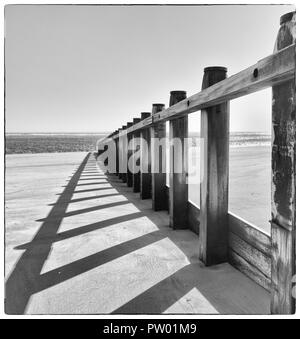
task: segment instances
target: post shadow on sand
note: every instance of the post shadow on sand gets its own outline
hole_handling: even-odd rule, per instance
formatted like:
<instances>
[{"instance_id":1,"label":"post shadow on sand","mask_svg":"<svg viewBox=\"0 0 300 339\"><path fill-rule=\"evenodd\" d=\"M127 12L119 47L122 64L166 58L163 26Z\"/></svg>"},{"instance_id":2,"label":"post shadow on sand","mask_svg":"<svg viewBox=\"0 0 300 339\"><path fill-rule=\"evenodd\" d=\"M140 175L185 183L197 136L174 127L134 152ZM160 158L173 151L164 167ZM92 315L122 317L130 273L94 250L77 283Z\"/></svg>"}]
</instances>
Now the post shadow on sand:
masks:
<instances>
[{"instance_id":1,"label":"post shadow on sand","mask_svg":"<svg viewBox=\"0 0 300 339\"><path fill-rule=\"evenodd\" d=\"M78 184L79 179L82 172L89 160L89 153L84 159L63 191L56 202L31 242L16 247L16 249L25 250L17 262L12 272L6 281L5 292L5 312L8 314L24 314L32 295L38 292L83 273L89 270L149 244L157 240L151 234L117 245L112 248L105 250L63 266L48 272L41 274L41 270L51 251L52 244L56 242L105 227L144 216L142 212L138 212L116 217L58 233L58 230L64 218L68 215L66 211ZM69 212L73 215L90 211L91 209L84 209L77 211ZM129 201L121 201L113 204L114 206L121 205ZM100 205L91 210L106 208ZM98 191L103 189L94 189L89 191Z\"/></svg>"},{"instance_id":2,"label":"post shadow on sand","mask_svg":"<svg viewBox=\"0 0 300 339\"><path fill-rule=\"evenodd\" d=\"M121 194L117 193L113 193L109 194L99 195L94 196L90 196L82 198L78 198L70 200L69 203L77 203L77 202L90 200L104 198L109 197L118 196ZM53 204L48 204L48 206L54 206L55 204L55 203Z\"/></svg>"},{"instance_id":3,"label":"post shadow on sand","mask_svg":"<svg viewBox=\"0 0 300 339\"><path fill-rule=\"evenodd\" d=\"M89 160L90 153L84 159L61 194L46 218L44 219L42 224L30 243L21 245L15 249L26 249L17 262L12 272L6 281L5 290L5 312L8 314L23 314L25 311L31 296L42 288L40 287L45 284L44 275L41 275L41 270L51 251L52 243L61 240L97 229L102 227L106 227L115 223L120 222L129 218L134 218L136 215L125 216L102 221L104 222L91 224L61 233L57 233L60 226L64 218L68 216L104 208L103 205L90 209L84 209L77 211L66 213L67 208L77 187L80 176ZM121 204L128 203L121 200ZM114 203L115 206L120 203Z\"/></svg>"},{"instance_id":4,"label":"post shadow on sand","mask_svg":"<svg viewBox=\"0 0 300 339\"><path fill-rule=\"evenodd\" d=\"M235 291L239 290L238 294L242 301L244 297L243 286L232 285L237 271L228 264L218 265L211 267L206 267L196 258L192 258L191 263L185 266L176 272L145 291L111 313L115 314L161 314L178 301L194 289L198 290L206 301L210 306L210 310L215 310L211 313L230 314L247 313L244 306L232 303L231 306L226 300L234 300L235 295ZM141 201L137 198L140 194L134 192L118 179L116 182L114 174L106 174L113 188L125 197L139 209ZM255 310L256 314L269 314L269 303L262 300L258 305L252 304L249 310ZM182 242L172 236L173 230L168 237L184 254L187 246L182 246ZM152 218L153 214L146 215L156 224L156 220ZM155 235L162 235L161 228ZM243 282L246 283L247 277L243 276ZM173 232L181 232L179 229ZM226 276L226 282L223 281ZM227 297L223 296L228 293Z\"/></svg>"},{"instance_id":5,"label":"post shadow on sand","mask_svg":"<svg viewBox=\"0 0 300 339\"><path fill-rule=\"evenodd\" d=\"M185 251L186 245L182 247L182 239L174 237L175 233L169 232L168 225L163 225L158 222L152 210L141 207L141 201L134 199L135 194L131 193L129 188L114 177L108 176L111 187L123 196L139 210L138 212L116 217L62 232L58 233L59 226L66 215L66 211L78 184L78 180L89 159L89 154L81 164L53 207L37 233L30 243L21 245L16 248L25 250L8 279L6 285L6 314L21 314L25 312L32 295L65 281L132 252L145 247L165 238L169 238L180 250ZM41 274L42 268L50 253L52 244L56 242L99 229L145 216L157 225L158 229L152 232L121 243L104 250ZM145 291L113 313L161 313L187 293L194 287L198 288L215 309L221 310L215 297L205 289L201 290L201 281L195 274L195 269L200 268L200 261L186 266L169 277ZM86 213L85 209L79 213ZM93 189L96 191L101 189ZM174 287L177 287L175 292Z\"/></svg>"},{"instance_id":6,"label":"post shadow on sand","mask_svg":"<svg viewBox=\"0 0 300 339\"><path fill-rule=\"evenodd\" d=\"M80 175L89 159L89 153L80 165L60 196L36 234L32 240L33 245L27 247L26 251L21 256L7 280L5 288L5 312L8 314L23 314L26 308L26 306L31 296L39 283L39 276L44 263L50 252L52 243L51 239L57 232L63 218L56 218L54 223L52 219L54 215L64 214L75 190Z\"/></svg>"}]
</instances>

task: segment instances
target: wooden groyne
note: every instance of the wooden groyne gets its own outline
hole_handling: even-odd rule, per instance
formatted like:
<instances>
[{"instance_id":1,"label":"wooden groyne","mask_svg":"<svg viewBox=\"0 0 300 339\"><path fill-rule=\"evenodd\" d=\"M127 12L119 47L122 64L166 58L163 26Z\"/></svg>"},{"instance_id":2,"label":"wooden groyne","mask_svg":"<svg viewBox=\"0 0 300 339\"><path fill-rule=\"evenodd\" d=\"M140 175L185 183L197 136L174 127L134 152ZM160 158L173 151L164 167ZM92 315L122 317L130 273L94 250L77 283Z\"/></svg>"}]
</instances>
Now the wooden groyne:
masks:
<instances>
[{"instance_id":1,"label":"wooden groyne","mask_svg":"<svg viewBox=\"0 0 300 339\"><path fill-rule=\"evenodd\" d=\"M170 106L166 109L163 104L153 104L152 113L142 112L141 118L135 119L109 135L102 144L115 143L117 151L116 174L136 192L140 192L141 199L152 198L152 206L155 211L169 210L170 226L175 229L190 228L199 234L199 259L208 266L225 262L229 262L271 292L271 314L290 314L295 312L295 297L293 291L293 283L295 272L295 235L296 231L295 200L295 146L296 139L295 116L295 11L281 17L280 27L273 54L259 61L250 67L232 76L227 77L227 69L223 67L205 67L201 92L186 98L185 91L171 91ZM272 102L272 125L273 129L272 146L272 198L271 235L267 234L228 211L229 143L229 112L230 100L264 89L272 86L273 93ZM201 110L201 137L204 143L204 175L201 182L200 210L188 201L187 168L187 151L179 155L170 150L170 186L166 187L166 174L143 171L143 165L140 172L133 174L128 167L122 168L125 159L129 159L132 153L121 140L140 137L151 143L155 137L162 140L166 137L166 122L170 120L170 138L186 139L188 132L188 114ZM140 154L140 164L147 162L150 168L155 167L157 159L152 152L146 152L142 147ZM184 165L181 174L174 173L174 166L179 160ZM166 158L161 153L159 160L162 164L166 163Z\"/></svg>"}]
</instances>

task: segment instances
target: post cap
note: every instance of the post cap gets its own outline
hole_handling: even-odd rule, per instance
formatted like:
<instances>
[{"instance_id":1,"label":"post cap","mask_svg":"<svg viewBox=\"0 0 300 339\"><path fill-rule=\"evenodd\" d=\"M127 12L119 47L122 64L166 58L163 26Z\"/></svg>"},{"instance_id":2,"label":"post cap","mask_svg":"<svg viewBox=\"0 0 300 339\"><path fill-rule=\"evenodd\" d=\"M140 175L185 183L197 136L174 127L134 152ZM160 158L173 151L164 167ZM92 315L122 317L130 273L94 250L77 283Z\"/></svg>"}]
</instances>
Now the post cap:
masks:
<instances>
[{"instance_id":1,"label":"post cap","mask_svg":"<svg viewBox=\"0 0 300 339\"><path fill-rule=\"evenodd\" d=\"M294 11L292 12L290 12L285 14L280 17L280 25L281 25L287 22L292 20L293 17L296 12Z\"/></svg>"},{"instance_id":2,"label":"post cap","mask_svg":"<svg viewBox=\"0 0 300 339\"><path fill-rule=\"evenodd\" d=\"M170 91L170 95L175 95L179 94L186 95L186 91L182 90L172 90L174 91Z\"/></svg>"},{"instance_id":3,"label":"post cap","mask_svg":"<svg viewBox=\"0 0 300 339\"><path fill-rule=\"evenodd\" d=\"M204 72L219 71L227 72L227 68L226 67L218 66L208 66L210 67L205 67L204 70Z\"/></svg>"},{"instance_id":4,"label":"post cap","mask_svg":"<svg viewBox=\"0 0 300 339\"><path fill-rule=\"evenodd\" d=\"M164 109L165 105L161 103L154 103L152 106L152 114L156 114Z\"/></svg>"},{"instance_id":5,"label":"post cap","mask_svg":"<svg viewBox=\"0 0 300 339\"><path fill-rule=\"evenodd\" d=\"M140 122L141 119L139 118L133 118L133 124L135 124L139 122Z\"/></svg>"},{"instance_id":6,"label":"post cap","mask_svg":"<svg viewBox=\"0 0 300 339\"><path fill-rule=\"evenodd\" d=\"M152 115L151 114L150 112L149 112L141 112L141 120L143 120Z\"/></svg>"},{"instance_id":7,"label":"post cap","mask_svg":"<svg viewBox=\"0 0 300 339\"><path fill-rule=\"evenodd\" d=\"M171 106L185 99L186 99L186 91L180 90L173 90L175 91L171 91L170 94L169 106Z\"/></svg>"}]
</instances>

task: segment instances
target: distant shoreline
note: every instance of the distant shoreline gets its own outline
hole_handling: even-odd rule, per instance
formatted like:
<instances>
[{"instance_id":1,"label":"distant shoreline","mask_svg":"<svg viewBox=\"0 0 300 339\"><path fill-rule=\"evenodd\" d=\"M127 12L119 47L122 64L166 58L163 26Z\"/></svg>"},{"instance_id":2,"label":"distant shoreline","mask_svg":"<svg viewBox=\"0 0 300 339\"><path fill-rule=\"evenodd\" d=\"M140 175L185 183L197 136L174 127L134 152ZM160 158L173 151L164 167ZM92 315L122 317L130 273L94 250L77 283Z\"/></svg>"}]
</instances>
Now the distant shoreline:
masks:
<instances>
[{"instance_id":1,"label":"distant shoreline","mask_svg":"<svg viewBox=\"0 0 300 339\"><path fill-rule=\"evenodd\" d=\"M56 154L73 153L86 153L90 152L91 153L96 152L96 150L83 151L77 150L73 150L75 151L63 151L43 152L36 152L16 153L5 153L5 156L16 156L25 155L23 156L30 155L37 155L50 154L50 153L54 155ZM271 147L271 144L252 144L250 145L230 145L230 149L243 148L250 148L252 149L256 147L258 148L267 147Z\"/></svg>"},{"instance_id":2,"label":"distant shoreline","mask_svg":"<svg viewBox=\"0 0 300 339\"><path fill-rule=\"evenodd\" d=\"M81 152L94 152L98 142L108 134L100 133L67 133L24 133L20 134L14 133L7 133L5 142L6 154L29 154L52 153ZM240 147L267 146L271 146L271 135L259 132L232 132L230 135L230 146L235 148ZM188 137L192 138L192 145L196 147L200 145L199 133L194 133L190 132Z\"/></svg>"},{"instance_id":3,"label":"distant shoreline","mask_svg":"<svg viewBox=\"0 0 300 339\"><path fill-rule=\"evenodd\" d=\"M15 135L46 135L44 136L51 135L107 135L111 133L112 132L6 132L5 134L6 136ZM243 135L248 134L267 135L271 135L270 133L266 132L249 131L245 131L241 132L242 131L233 131L235 132L230 132L230 134L239 134ZM190 134L194 136L199 135L199 133L197 132L190 132Z\"/></svg>"}]
</instances>

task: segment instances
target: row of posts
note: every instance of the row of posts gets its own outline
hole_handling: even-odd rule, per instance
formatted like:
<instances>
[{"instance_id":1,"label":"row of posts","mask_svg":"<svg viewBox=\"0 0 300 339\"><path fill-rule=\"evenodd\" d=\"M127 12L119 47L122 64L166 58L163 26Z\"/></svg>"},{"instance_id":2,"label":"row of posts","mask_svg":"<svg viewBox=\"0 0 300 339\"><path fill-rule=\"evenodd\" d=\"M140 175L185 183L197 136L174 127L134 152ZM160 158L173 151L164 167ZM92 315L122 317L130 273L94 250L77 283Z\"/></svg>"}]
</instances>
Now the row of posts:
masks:
<instances>
[{"instance_id":1,"label":"row of posts","mask_svg":"<svg viewBox=\"0 0 300 339\"><path fill-rule=\"evenodd\" d=\"M167 196L166 175L163 170L166 166L166 155L161 149L165 149L163 143L166 139L166 122L160 122L148 127L127 134L127 146L133 138L143 138L150 147L151 152L143 150L143 142L140 151L140 164L146 163L150 167L143 173L144 166L140 166L140 173L132 173L128 167L126 173L121 173L119 161L128 160L137 149L134 144L133 151L125 147L118 136L120 132L125 130L144 119L155 115L164 110L165 104L155 103L152 107L152 112L142 112L140 118L135 118L114 132L108 137L117 136L114 140L116 147L116 173L127 186L133 188L133 192L140 192L140 199L152 199L152 207L154 211L168 210L170 219L170 226L174 229L184 229L188 227L188 153L185 149L180 152L175 152L174 145L170 141L169 193L169 200ZM227 222L228 202L229 145L229 102L227 102L201 111L201 136L204 147L204 169L201 182L200 213L200 258L207 266L227 262L228 228ZM180 140L183 146L188 136L188 114L169 121L169 141L175 138ZM206 67L204 71L202 90L227 78L227 69L223 67ZM169 107L187 98L186 92L177 90L170 92ZM154 155L151 143L154 138L160 142L159 155ZM181 163L182 170L178 174L175 170L177 163ZM158 174L153 168L159 168Z\"/></svg>"},{"instance_id":2,"label":"row of posts","mask_svg":"<svg viewBox=\"0 0 300 339\"><path fill-rule=\"evenodd\" d=\"M296 95L295 78L281 84L272 87L272 190L271 203L272 207L271 230L271 314L290 314L295 312L295 305L296 239ZM199 234L200 242L199 259L207 265L213 265L227 261L228 245L228 188L229 166L229 102L225 102L201 111L201 137L203 144L203 174L201 179L200 198L200 211ZM188 153L175 154L171 145L170 154L170 164L169 203L166 194L166 173L151 173L151 168L156 157L141 149L141 163L145 160L143 156L147 153L149 168L147 173L132 174L129 170L125 173L117 173L122 180L136 192L140 192L141 199L152 199L153 210L169 210L170 218L170 226L176 229L188 228L188 185L186 179L188 175L187 160ZM274 53L295 43L296 39L296 26L295 11L282 16L280 20L280 27L275 46ZM153 126L128 134L128 139L134 137L142 137L150 144L151 138L166 138L166 123L158 123ZM204 70L202 90L226 78L227 70L223 67L209 67ZM179 138L183 140L188 137L188 117L186 115L170 121L170 138ZM153 104L152 113L141 113L141 117L128 123L110 136L115 135L151 115L157 114L164 109L164 104ZM186 91L171 91L170 106L186 98ZM175 165L178 161L182 163L183 173L174 173ZM117 149L125 158L131 154L125 154L117 138ZM160 163L166 161L160 153Z\"/></svg>"}]
</instances>

